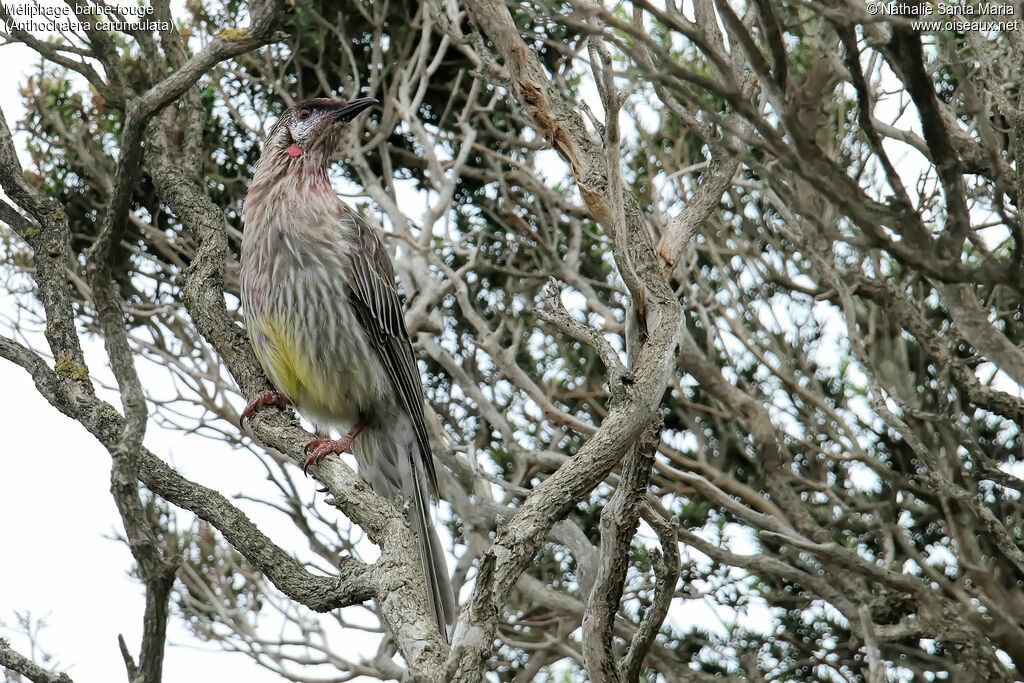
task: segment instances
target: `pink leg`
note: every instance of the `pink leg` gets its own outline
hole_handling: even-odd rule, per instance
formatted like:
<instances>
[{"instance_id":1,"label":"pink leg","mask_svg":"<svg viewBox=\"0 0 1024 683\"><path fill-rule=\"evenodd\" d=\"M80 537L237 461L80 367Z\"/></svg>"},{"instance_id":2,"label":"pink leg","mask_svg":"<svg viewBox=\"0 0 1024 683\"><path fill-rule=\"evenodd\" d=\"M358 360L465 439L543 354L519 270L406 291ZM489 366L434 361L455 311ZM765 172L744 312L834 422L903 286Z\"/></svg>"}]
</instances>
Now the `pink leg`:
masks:
<instances>
[{"instance_id":1,"label":"pink leg","mask_svg":"<svg viewBox=\"0 0 1024 683\"><path fill-rule=\"evenodd\" d=\"M257 411L269 405L275 405L281 407L289 406L290 402L283 394L273 390L268 390L260 394L251 400L243 411L240 418L240 424L251 417Z\"/></svg>"},{"instance_id":2,"label":"pink leg","mask_svg":"<svg viewBox=\"0 0 1024 683\"><path fill-rule=\"evenodd\" d=\"M367 418L357 423L353 429L342 438L338 440L319 438L310 441L305 448L306 452L312 451L304 466L304 473L308 474L308 468L312 465L317 464L329 454L341 454L349 451L356 438L369 424L371 420Z\"/></svg>"}]
</instances>

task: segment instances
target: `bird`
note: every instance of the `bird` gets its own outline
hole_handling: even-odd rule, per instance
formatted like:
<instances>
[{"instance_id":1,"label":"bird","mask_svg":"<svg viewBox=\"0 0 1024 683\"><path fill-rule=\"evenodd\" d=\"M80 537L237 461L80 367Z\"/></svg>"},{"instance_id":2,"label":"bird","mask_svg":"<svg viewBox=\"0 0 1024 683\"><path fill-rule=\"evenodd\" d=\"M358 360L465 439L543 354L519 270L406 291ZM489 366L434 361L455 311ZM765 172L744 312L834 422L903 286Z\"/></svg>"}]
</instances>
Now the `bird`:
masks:
<instances>
[{"instance_id":1,"label":"bird","mask_svg":"<svg viewBox=\"0 0 1024 683\"><path fill-rule=\"evenodd\" d=\"M380 102L364 96L350 101L325 98L302 100L286 110L269 130L244 200L240 272L243 319L255 354L274 388L251 399L242 414L241 422L269 405L292 405L321 429L335 428L345 433L340 439L316 438L307 443L305 471L331 454L354 453L359 472L375 492L392 500L407 499L427 583L427 599L441 635L447 642L456 607L444 553L431 516L431 504L437 497L437 480L424 415L424 393L395 280L393 263L377 231L333 191L327 172L338 144L357 115Z\"/></svg>"}]
</instances>

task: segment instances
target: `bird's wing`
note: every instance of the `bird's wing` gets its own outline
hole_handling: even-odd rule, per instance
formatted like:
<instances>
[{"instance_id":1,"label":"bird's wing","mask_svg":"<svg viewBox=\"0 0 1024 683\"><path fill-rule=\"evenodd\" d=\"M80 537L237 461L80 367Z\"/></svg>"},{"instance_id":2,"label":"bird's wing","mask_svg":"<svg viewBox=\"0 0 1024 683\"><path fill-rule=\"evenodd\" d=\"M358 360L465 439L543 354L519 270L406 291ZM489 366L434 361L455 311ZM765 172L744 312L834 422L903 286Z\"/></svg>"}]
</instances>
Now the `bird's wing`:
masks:
<instances>
[{"instance_id":1,"label":"bird's wing","mask_svg":"<svg viewBox=\"0 0 1024 683\"><path fill-rule=\"evenodd\" d=\"M375 346L398 395L412 420L431 490L436 494L436 476L424 418L424 394L402 308L395 285L394 270L388 253L373 229L355 211L346 211L344 218L351 230L354 248L349 253L348 269L351 298L361 323Z\"/></svg>"}]
</instances>

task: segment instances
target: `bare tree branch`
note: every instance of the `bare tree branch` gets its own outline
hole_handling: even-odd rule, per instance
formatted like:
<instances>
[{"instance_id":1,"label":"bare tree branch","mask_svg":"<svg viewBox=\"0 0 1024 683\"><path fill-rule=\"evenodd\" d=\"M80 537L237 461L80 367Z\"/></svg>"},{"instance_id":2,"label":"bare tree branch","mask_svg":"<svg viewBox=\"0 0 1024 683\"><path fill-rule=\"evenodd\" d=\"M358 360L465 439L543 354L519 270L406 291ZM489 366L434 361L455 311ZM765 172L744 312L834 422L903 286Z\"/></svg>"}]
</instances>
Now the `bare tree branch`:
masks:
<instances>
[{"instance_id":1,"label":"bare tree branch","mask_svg":"<svg viewBox=\"0 0 1024 683\"><path fill-rule=\"evenodd\" d=\"M641 502L648 485L648 479L653 461L652 449L656 446L658 429L650 428L635 444L624 460L623 473L614 494L602 511L600 524L601 538L601 559L594 585L588 599L587 610L583 619L583 647L585 663L592 681L620 681L620 673L613 641L614 624L628 567L630 547L639 519Z\"/></svg>"},{"instance_id":2,"label":"bare tree branch","mask_svg":"<svg viewBox=\"0 0 1024 683\"><path fill-rule=\"evenodd\" d=\"M72 679L65 673L56 674L46 670L12 649L5 639L0 638L0 666L24 676L35 683L72 683Z\"/></svg>"}]
</instances>

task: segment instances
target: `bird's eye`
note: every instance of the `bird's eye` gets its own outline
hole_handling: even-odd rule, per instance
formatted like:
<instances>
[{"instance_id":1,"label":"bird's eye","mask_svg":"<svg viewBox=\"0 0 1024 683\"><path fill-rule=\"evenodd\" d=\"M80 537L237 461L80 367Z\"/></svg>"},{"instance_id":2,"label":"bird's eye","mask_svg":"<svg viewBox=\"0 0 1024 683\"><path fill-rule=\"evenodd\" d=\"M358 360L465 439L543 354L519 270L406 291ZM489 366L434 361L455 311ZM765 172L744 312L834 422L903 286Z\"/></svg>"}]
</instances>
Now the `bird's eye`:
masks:
<instances>
[{"instance_id":1,"label":"bird's eye","mask_svg":"<svg viewBox=\"0 0 1024 683\"><path fill-rule=\"evenodd\" d=\"M298 113L298 119L302 120L306 120L310 117L311 113L309 109L301 109Z\"/></svg>"}]
</instances>

